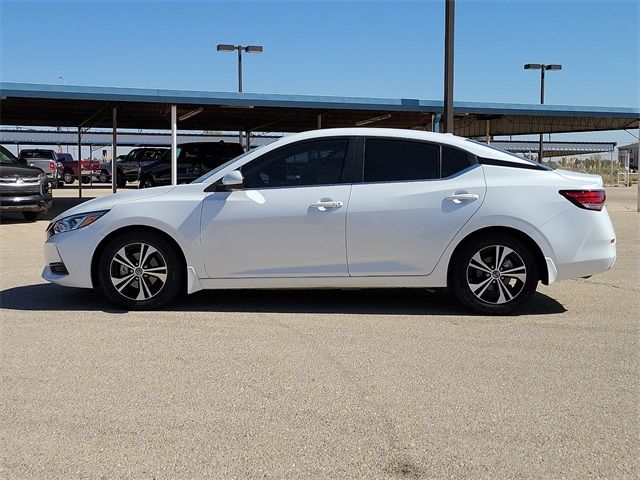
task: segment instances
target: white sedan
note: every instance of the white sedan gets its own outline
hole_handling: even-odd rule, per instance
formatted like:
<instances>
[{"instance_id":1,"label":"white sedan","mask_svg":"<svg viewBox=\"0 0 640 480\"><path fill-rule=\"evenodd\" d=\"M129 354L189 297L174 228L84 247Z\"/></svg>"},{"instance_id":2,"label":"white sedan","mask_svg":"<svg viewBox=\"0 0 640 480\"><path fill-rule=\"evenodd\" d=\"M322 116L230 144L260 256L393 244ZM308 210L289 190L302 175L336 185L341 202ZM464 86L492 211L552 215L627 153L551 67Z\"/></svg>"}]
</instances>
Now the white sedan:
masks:
<instances>
[{"instance_id":1,"label":"white sedan","mask_svg":"<svg viewBox=\"0 0 640 480\"><path fill-rule=\"evenodd\" d=\"M615 233L606 210L602 177L551 169L492 147L452 135L406 130L356 128L318 130L287 136L267 146L241 155L191 183L115 194L82 203L52 220L46 232L44 279L61 285L99 289L111 301L130 309L154 309L166 304L182 292L191 293L202 289L311 288L450 288L464 306L483 313L502 314L514 312L534 295L538 282L548 284L565 279L588 276L610 269L616 258Z\"/></svg>"}]
</instances>

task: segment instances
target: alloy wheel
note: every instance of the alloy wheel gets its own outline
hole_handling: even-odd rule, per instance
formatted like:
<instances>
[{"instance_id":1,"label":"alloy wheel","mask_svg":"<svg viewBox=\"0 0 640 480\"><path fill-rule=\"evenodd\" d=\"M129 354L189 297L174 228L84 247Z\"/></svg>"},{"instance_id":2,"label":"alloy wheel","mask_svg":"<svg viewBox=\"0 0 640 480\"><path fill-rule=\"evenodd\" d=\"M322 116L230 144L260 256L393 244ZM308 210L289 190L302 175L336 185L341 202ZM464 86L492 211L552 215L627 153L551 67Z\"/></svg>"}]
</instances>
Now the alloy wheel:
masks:
<instances>
[{"instance_id":1,"label":"alloy wheel","mask_svg":"<svg viewBox=\"0 0 640 480\"><path fill-rule=\"evenodd\" d=\"M525 264L521 257L515 250L503 245L490 245L479 250L470 259L466 273L467 283L471 291L480 301L491 304L503 304L512 301L518 297L524 288L527 278L527 272Z\"/></svg>"},{"instance_id":2,"label":"alloy wheel","mask_svg":"<svg viewBox=\"0 0 640 480\"><path fill-rule=\"evenodd\" d=\"M110 267L110 278L114 287L121 295L130 300L141 301L149 300L159 294L166 283L168 271L167 264L162 254L156 248L146 243L138 242L125 245L117 251L111 260Z\"/></svg>"}]
</instances>

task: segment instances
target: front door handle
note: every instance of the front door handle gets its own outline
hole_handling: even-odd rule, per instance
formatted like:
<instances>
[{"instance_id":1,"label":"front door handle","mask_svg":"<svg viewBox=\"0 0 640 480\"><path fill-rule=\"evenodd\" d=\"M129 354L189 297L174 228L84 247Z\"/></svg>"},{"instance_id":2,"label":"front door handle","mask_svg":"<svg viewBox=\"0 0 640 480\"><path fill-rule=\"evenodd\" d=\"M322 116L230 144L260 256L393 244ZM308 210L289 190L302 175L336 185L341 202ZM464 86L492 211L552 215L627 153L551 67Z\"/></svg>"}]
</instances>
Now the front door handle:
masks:
<instances>
[{"instance_id":1,"label":"front door handle","mask_svg":"<svg viewBox=\"0 0 640 480\"><path fill-rule=\"evenodd\" d=\"M321 211L325 211L328 209L335 209L340 208L344 206L344 203L341 201L319 201L309 206L312 208L316 208Z\"/></svg>"},{"instance_id":2,"label":"front door handle","mask_svg":"<svg viewBox=\"0 0 640 480\"><path fill-rule=\"evenodd\" d=\"M454 203L459 204L463 202L471 202L479 199L479 195L472 193L457 193L446 197L446 199L451 201Z\"/></svg>"}]
</instances>

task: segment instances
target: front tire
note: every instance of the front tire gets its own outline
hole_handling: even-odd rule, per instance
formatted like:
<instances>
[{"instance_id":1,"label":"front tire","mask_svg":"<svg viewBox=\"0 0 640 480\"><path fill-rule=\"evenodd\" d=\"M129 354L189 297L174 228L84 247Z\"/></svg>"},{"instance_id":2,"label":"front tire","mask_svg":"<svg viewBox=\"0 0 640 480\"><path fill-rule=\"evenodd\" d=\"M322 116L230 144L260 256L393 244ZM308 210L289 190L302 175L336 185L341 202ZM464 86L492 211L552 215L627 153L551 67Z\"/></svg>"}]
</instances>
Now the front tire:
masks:
<instances>
[{"instance_id":1,"label":"front tire","mask_svg":"<svg viewBox=\"0 0 640 480\"><path fill-rule=\"evenodd\" d=\"M43 212L39 211L25 211L23 212L22 213L24 218L28 221L36 221L41 218L43 217Z\"/></svg>"},{"instance_id":2,"label":"front tire","mask_svg":"<svg viewBox=\"0 0 640 480\"><path fill-rule=\"evenodd\" d=\"M535 254L527 243L514 236L506 234L492 234L474 238L462 244L453 261L453 269L451 273L451 285L453 293L465 307L484 314L505 315L513 313L531 298L536 289L539 277Z\"/></svg>"},{"instance_id":3,"label":"front tire","mask_svg":"<svg viewBox=\"0 0 640 480\"><path fill-rule=\"evenodd\" d=\"M140 178L139 187L140 189L149 188L156 186L156 184L152 177L148 176L146 176L141 179Z\"/></svg>"},{"instance_id":4,"label":"front tire","mask_svg":"<svg viewBox=\"0 0 640 480\"><path fill-rule=\"evenodd\" d=\"M98 265L98 274L99 288L109 300L129 310L145 310L156 309L170 302L181 292L186 270L181 258L175 251L175 247L161 236L148 232L137 232L133 231L119 236L110 241L102 253Z\"/></svg>"},{"instance_id":5,"label":"front tire","mask_svg":"<svg viewBox=\"0 0 640 480\"><path fill-rule=\"evenodd\" d=\"M69 184L73 184L75 180L75 176L74 176L72 171L70 170L65 170L63 174L63 179L64 183Z\"/></svg>"},{"instance_id":6,"label":"front tire","mask_svg":"<svg viewBox=\"0 0 640 480\"><path fill-rule=\"evenodd\" d=\"M101 170L99 177L99 181L102 183L104 183L108 182L109 178L108 172L105 170Z\"/></svg>"}]
</instances>

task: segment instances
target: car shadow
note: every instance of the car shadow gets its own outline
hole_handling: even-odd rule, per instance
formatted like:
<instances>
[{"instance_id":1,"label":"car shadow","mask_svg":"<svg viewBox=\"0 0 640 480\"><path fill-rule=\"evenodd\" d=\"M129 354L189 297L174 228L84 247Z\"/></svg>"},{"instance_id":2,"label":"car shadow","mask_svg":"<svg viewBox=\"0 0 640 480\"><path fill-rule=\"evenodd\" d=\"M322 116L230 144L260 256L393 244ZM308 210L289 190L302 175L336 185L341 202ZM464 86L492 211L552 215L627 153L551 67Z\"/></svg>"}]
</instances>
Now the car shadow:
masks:
<instances>
[{"instance_id":1,"label":"car shadow","mask_svg":"<svg viewBox=\"0 0 640 480\"><path fill-rule=\"evenodd\" d=\"M182 297L161 309L165 311L190 312L312 313L329 314L410 315L428 315L473 316L478 315L462 309L451 296L442 290L428 291L417 289L378 289L344 290L323 289L316 290L209 290ZM5 309L31 311L101 311L109 313L126 313L92 290L68 288L50 284L37 284L11 288L0 292L0 307ZM541 293L537 293L518 315L544 315L565 313L566 309L557 301Z\"/></svg>"}]
</instances>

